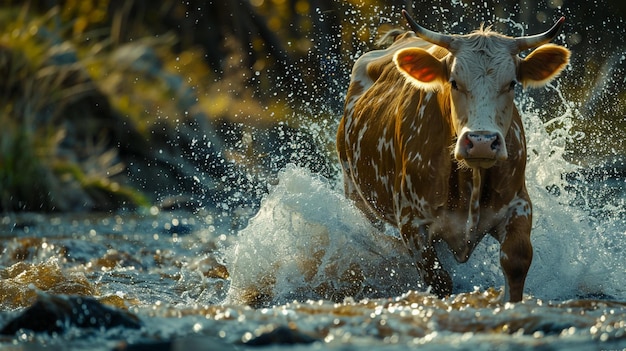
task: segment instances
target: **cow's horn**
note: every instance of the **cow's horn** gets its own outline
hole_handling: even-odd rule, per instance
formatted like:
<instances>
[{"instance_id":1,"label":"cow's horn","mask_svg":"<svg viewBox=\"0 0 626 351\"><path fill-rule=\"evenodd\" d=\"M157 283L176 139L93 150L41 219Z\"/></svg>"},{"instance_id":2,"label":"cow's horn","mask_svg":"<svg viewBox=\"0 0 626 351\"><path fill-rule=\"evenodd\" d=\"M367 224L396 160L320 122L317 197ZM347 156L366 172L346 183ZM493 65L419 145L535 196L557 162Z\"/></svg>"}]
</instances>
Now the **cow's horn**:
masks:
<instances>
[{"instance_id":1,"label":"cow's horn","mask_svg":"<svg viewBox=\"0 0 626 351\"><path fill-rule=\"evenodd\" d=\"M406 10L402 10L402 13L417 36L431 43L448 49L453 39L453 37L449 35L446 35L429 30L421 26L412 18L411 18Z\"/></svg>"},{"instance_id":2,"label":"cow's horn","mask_svg":"<svg viewBox=\"0 0 626 351\"><path fill-rule=\"evenodd\" d=\"M536 47L549 42L556 37L560 30L565 20L565 17L561 17L549 30L541 34L534 35L515 38L515 42L519 52L528 49Z\"/></svg>"}]
</instances>

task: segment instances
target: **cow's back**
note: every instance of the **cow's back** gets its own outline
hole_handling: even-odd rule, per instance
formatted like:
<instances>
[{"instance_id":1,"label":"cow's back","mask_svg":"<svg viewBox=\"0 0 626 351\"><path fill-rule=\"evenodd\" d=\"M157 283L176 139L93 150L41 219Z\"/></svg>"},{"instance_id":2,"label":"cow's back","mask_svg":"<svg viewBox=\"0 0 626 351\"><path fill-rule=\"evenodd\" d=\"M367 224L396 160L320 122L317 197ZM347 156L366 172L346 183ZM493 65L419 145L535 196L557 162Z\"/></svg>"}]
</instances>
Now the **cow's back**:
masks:
<instances>
[{"instance_id":1,"label":"cow's back","mask_svg":"<svg viewBox=\"0 0 626 351\"><path fill-rule=\"evenodd\" d=\"M391 58L397 50L407 47L428 48L432 45L409 35L398 40L386 50L377 50L366 53L355 63L346 100L346 106L338 133L338 152L344 167L344 177L349 177L346 192L355 200L365 200L363 205L379 217L395 225L404 217L402 211L412 211L418 214L446 204L450 165L449 148L452 136L449 120L442 116L441 110L449 109L446 103L445 92L423 92L408 82L397 69Z\"/></svg>"}]
</instances>

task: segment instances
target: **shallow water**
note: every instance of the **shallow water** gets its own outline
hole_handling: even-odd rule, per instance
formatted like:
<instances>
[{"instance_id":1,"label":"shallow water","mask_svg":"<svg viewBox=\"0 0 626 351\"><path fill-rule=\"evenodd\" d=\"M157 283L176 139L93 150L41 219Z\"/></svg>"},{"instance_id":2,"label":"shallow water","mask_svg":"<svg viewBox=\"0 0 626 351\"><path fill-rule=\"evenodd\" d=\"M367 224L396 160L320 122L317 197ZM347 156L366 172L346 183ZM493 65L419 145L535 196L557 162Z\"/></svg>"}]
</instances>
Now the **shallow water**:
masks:
<instances>
[{"instance_id":1,"label":"shallow water","mask_svg":"<svg viewBox=\"0 0 626 351\"><path fill-rule=\"evenodd\" d=\"M5 324L42 293L95 296L100 302L135 313L145 324L141 330L117 328L106 331L73 328L61 335L34 334L28 331L0 338L0 345L23 348L48 346L63 347L110 350L124 343L133 345L176 340L179 346L199 349L232 348L282 325L317 339L316 343L298 345L300 349L332 348L343 349L401 349L411 346L432 350L513 348L518 349L626 349L626 298L623 250L626 224L616 213L593 216L585 209L562 203L565 193L558 196L535 179L548 179L550 171L539 166L529 179L538 215L533 233L535 255L522 304L504 304L499 301L502 280L497 258L497 242L484 241L466 265L447 264L454 273L455 295L441 301L423 291L416 272L395 233L390 229L378 234L332 183L306 170L291 165L282 172L249 225L241 230L230 228L230 218L209 213L165 212L89 215L7 215L1 218L0 297L0 326Z\"/></svg>"}]
</instances>

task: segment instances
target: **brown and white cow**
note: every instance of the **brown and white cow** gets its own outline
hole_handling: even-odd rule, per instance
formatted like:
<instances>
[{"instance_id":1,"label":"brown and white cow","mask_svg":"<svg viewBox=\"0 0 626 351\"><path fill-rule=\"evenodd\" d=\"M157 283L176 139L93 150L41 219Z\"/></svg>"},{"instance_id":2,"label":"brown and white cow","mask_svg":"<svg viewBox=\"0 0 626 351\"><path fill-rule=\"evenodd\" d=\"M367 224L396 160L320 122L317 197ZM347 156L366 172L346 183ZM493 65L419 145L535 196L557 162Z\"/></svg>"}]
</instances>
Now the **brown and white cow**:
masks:
<instances>
[{"instance_id":1,"label":"brown and white cow","mask_svg":"<svg viewBox=\"0 0 626 351\"><path fill-rule=\"evenodd\" d=\"M413 31L398 35L390 48L367 52L354 63L343 116L337 134L337 147L344 174L345 192L373 222L384 221L396 226L415 261L421 277L440 296L448 295L453 287L450 276L441 265L433 246L435 241L444 240L458 261L465 262L483 237L489 233L501 243L500 260L505 277L504 301L521 301L526 277L533 255L530 239L532 208L525 184L526 146L522 121L514 102L514 87L518 84L534 87L542 86L559 74L569 61L569 51L564 47L548 43L557 35L565 19L559 19L551 29L540 35L512 38L482 28L468 35L443 35L421 27L403 11ZM518 55L522 50L537 48L523 59Z\"/></svg>"}]
</instances>

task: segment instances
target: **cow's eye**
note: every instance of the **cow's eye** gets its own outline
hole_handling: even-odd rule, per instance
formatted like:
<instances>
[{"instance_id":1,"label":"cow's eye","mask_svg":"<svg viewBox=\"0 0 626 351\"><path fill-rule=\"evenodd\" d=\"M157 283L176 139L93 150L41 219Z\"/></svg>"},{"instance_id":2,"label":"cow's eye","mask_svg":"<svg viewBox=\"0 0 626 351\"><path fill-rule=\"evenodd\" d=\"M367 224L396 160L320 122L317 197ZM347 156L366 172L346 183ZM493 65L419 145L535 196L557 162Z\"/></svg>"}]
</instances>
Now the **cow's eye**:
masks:
<instances>
[{"instance_id":1,"label":"cow's eye","mask_svg":"<svg viewBox=\"0 0 626 351\"><path fill-rule=\"evenodd\" d=\"M451 80L450 83L452 87L454 90L458 90L458 86L456 81L455 80Z\"/></svg>"}]
</instances>

